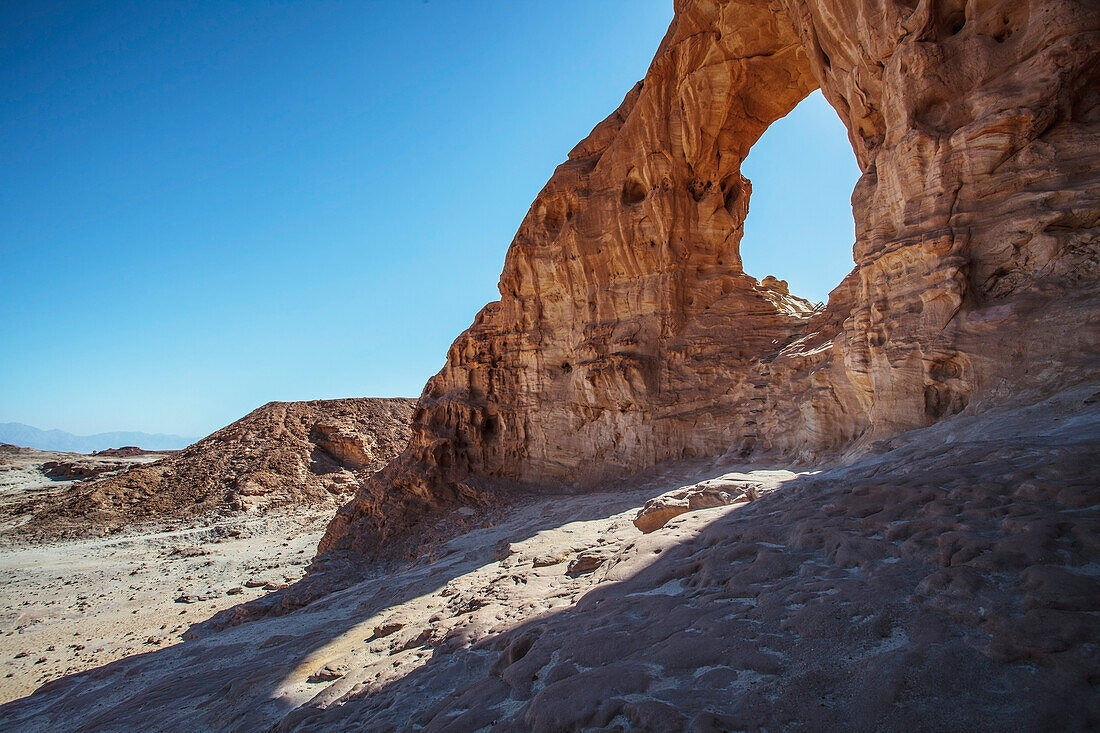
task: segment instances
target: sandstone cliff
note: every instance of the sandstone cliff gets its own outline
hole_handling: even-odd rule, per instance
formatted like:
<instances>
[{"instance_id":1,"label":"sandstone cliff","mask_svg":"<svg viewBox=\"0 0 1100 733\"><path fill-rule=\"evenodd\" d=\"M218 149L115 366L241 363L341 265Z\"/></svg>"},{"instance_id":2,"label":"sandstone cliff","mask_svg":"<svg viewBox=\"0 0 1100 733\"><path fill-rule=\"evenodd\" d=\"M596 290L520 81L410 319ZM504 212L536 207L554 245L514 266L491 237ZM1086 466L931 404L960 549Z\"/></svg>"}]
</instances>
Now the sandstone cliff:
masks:
<instances>
[{"instance_id":1,"label":"sandstone cliff","mask_svg":"<svg viewBox=\"0 0 1100 733\"><path fill-rule=\"evenodd\" d=\"M866 449L872 442L961 412L978 413L1004 401L1029 402L1097 373L1097 227L1100 222L1100 6L1087 0L983 2L956 0L680 0L675 19L644 80L571 153L536 199L508 251L498 301L487 305L449 350L446 366L423 390L408 450L337 516L320 550L369 549L443 503L478 500L493 484L580 485L670 459L725 454L810 460L837 451ZM762 132L818 86L845 123L863 173L851 198L857 226L853 269L818 313L773 280L757 281L743 272L738 251L751 190L740 165Z\"/></svg>"},{"instance_id":2,"label":"sandstone cliff","mask_svg":"<svg viewBox=\"0 0 1100 733\"><path fill-rule=\"evenodd\" d=\"M137 522L195 517L212 512L235 512L307 505L337 506L406 446L414 400L364 398L268 404L178 453L153 463L73 488L58 501L40 509L21 530L35 534L60 535L101 534Z\"/></svg>"}]
</instances>

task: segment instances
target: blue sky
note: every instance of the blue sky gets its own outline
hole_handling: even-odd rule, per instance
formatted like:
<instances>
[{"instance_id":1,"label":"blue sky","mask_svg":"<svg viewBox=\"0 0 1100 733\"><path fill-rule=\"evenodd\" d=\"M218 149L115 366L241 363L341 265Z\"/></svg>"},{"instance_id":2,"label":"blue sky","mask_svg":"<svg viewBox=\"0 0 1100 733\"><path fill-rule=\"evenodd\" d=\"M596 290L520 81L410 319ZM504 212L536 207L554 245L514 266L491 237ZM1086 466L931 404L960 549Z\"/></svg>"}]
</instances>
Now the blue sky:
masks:
<instances>
[{"instance_id":1,"label":"blue sky","mask_svg":"<svg viewBox=\"0 0 1100 733\"><path fill-rule=\"evenodd\" d=\"M670 0L534 0L159 3L155 2L45 2L3 4L0 30L0 419L83 433L125 429L202 436L268 401L360 396L418 395L425 381L442 366L447 347L483 304L493 299L506 248L532 199L570 148L610 111L645 70L672 16ZM749 274L784 276L800 294L820 301L851 267L852 222L848 199L858 172L837 115L816 94L767 134L745 163L755 190L743 253Z\"/></svg>"}]
</instances>

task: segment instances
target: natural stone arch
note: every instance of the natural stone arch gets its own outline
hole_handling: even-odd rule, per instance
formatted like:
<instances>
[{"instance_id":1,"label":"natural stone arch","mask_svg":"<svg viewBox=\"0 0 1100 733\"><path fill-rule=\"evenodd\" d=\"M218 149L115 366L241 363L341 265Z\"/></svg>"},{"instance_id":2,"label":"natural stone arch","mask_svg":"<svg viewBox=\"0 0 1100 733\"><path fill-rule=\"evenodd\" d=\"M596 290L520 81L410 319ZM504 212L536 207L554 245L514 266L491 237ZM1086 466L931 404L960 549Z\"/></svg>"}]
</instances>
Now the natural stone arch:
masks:
<instances>
[{"instance_id":1,"label":"natural stone arch","mask_svg":"<svg viewBox=\"0 0 1100 733\"><path fill-rule=\"evenodd\" d=\"M368 549L454 499L477 502L493 484L581 484L669 459L726 453L807 459L923 425L963 409L983 409L1005 394L1033 395L1060 385L1057 372L1029 373L1011 340L989 341L1009 322L1016 337L1040 344L1049 363L1076 365L1062 381L1095 372L1096 328L1078 304L1097 294L1098 131L1096 52L1100 10L1085 0L1022 0L1006 3L887 0L680 0L674 21L644 81L569 156L537 198L509 250L500 285L500 295L451 346L445 368L429 382L420 400L409 448L336 517L320 549ZM737 251L749 194L739 166L763 130L819 85L846 125L863 174L853 194L856 268L833 293L825 310L805 319L800 304L744 275Z\"/></svg>"}]
</instances>

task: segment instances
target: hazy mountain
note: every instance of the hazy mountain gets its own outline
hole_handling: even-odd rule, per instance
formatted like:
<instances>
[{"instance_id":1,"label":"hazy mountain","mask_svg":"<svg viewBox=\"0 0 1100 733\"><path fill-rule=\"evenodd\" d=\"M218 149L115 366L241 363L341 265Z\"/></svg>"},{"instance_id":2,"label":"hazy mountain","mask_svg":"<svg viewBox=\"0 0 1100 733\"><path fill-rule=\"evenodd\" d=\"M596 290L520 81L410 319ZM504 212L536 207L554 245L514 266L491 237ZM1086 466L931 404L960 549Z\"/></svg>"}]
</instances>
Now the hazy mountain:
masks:
<instances>
[{"instance_id":1,"label":"hazy mountain","mask_svg":"<svg viewBox=\"0 0 1100 733\"><path fill-rule=\"evenodd\" d=\"M136 446L149 450L167 450L182 449L198 439L164 434L150 434L139 432L111 432L85 436L76 435L58 430L43 430L20 423L0 423L0 442L39 449L84 453L125 446Z\"/></svg>"}]
</instances>

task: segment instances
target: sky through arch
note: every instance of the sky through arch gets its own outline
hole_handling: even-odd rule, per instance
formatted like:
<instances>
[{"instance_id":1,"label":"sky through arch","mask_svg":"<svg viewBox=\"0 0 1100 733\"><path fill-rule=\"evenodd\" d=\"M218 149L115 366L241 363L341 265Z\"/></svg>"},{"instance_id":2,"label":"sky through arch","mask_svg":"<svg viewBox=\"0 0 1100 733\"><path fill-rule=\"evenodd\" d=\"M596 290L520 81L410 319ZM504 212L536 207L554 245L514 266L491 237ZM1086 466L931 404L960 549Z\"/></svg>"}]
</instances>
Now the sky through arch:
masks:
<instances>
[{"instance_id":1,"label":"sky through arch","mask_svg":"<svg viewBox=\"0 0 1100 733\"><path fill-rule=\"evenodd\" d=\"M814 302L826 302L829 293L853 268L854 221L851 208L851 195L860 173L845 127L819 90L813 92L790 113L771 125L752 149L742 165L742 172L751 182L753 187L740 250L745 271L758 279L770 274L787 281L791 292Z\"/></svg>"}]
</instances>

